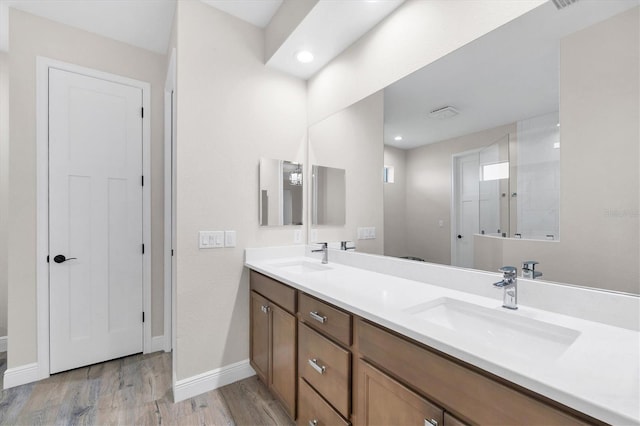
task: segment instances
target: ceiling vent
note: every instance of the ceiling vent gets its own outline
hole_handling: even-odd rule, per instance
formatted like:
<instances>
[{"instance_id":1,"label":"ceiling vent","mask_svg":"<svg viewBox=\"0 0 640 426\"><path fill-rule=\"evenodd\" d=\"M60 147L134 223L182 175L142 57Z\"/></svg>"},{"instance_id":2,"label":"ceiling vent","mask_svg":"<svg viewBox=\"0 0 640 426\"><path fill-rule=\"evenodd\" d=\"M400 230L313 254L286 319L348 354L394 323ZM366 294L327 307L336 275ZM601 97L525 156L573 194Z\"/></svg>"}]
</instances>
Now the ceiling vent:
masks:
<instances>
[{"instance_id":1,"label":"ceiling vent","mask_svg":"<svg viewBox=\"0 0 640 426\"><path fill-rule=\"evenodd\" d=\"M445 107L438 108L429 112L429 116L430 118L441 119L445 119L450 118L459 114L458 110L455 108L451 106L443 106Z\"/></svg>"},{"instance_id":2,"label":"ceiling vent","mask_svg":"<svg viewBox=\"0 0 640 426\"><path fill-rule=\"evenodd\" d=\"M558 10L560 10L577 2L579 0L552 0Z\"/></svg>"}]
</instances>

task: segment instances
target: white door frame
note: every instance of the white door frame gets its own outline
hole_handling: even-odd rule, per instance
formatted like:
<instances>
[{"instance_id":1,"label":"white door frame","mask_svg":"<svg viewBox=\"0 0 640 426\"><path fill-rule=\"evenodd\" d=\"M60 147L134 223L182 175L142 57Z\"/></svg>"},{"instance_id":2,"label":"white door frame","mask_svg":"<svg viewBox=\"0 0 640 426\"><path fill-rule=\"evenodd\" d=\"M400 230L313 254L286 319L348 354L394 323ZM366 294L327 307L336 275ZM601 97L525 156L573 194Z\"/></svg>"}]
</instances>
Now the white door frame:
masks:
<instances>
[{"instance_id":1,"label":"white door frame","mask_svg":"<svg viewBox=\"0 0 640 426\"><path fill-rule=\"evenodd\" d=\"M174 315L172 304L173 296L173 269L172 260L174 219L172 214L173 194L173 146L172 142L175 134L174 124L175 106L176 66L176 49L172 48L170 57L164 91L164 206L164 340L164 350L169 353L174 346L173 340L174 332L172 319Z\"/></svg>"},{"instance_id":2,"label":"white door frame","mask_svg":"<svg viewBox=\"0 0 640 426\"><path fill-rule=\"evenodd\" d=\"M479 148L453 154L451 162L451 183L450 212L450 221L451 227L450 231L451 259L451 265L457 265L457 222L458 207L456 202L457 198L457 191L456 184L458 179L457 174L457 161L462 157L472 154L479 153L483 148Z\"/></svg>"},{"instance_id":3,"label":"white door frame","mask_svg":"<svg viewBox=\"0 0 640 426\"><path fill-rule=\"evenodd\" d=\"M145 117L150 117L150 84L148 83L39 56L36 59L36 148L37 178L36 182L37 198L36 202L37 214L36 236L37 240L36 255L37 351L37 362L39 379L50 377L49 298L49 265L47 261L49 241L49 213L48 190L49 186L48 165L48 100L49 88L48 69L53 68L76 73L138 88L142 90ZM143 188L143 243L146 249L143 258L143 307L146 317L143 327L143 353L151 352L151 252L150 237L151 231L150 208L150 189L148 183ZM147 177L146 181L150 183L150 119L143 119L143 175Z\"/></svg>"}]
</instances>

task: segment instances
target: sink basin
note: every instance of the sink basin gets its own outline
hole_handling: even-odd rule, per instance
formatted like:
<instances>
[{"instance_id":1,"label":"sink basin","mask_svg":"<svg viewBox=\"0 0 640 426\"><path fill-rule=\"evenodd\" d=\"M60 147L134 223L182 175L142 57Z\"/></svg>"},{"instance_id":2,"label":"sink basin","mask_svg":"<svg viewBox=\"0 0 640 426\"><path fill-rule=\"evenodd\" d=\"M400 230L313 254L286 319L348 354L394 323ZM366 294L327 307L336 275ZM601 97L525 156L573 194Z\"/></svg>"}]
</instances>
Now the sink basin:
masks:
<instances>
[{"instance_id":1,"label":"sink basin","mask_svg":"<svg viewBox=\"0 0 640 426\"><path fill-rule=\"evenodd\" d=\"M289 262L285 262L272 265L285 272L295 273L300 274L317 272L322 271L326 271L331 269L331 267L320 263L316 263L309 261L293 261Z\"/></svg>"},{"instance_id":2,"label":"sink basin","mask_svg":"<svg viewBox=\"0 0 640 426\"><path fill-rule=\"evenodd\" d=\"M559 357L576 339L580 335L579 331L517 315L513 312L504 312L499 308L493 309L445 297L426 303L408 308L403 311L418 319L455 332L475 344L497 348L502 352L506 351L511 355L527 358L541 358L554 359Z\"/></svg>"}]
</instances>

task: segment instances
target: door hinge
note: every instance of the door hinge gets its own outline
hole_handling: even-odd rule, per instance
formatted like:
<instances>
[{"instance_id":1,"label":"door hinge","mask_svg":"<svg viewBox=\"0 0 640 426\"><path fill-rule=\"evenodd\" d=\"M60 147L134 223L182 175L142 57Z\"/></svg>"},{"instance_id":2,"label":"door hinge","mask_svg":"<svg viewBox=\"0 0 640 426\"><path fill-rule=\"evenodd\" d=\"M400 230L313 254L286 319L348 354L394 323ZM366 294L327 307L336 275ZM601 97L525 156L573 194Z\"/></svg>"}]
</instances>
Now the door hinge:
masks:
<instances>
[{"instance_id":1,"label":"door hinge","mask_svg":"<svg viewBox=\"0 0 640 426\"><path fill-rule=\"evenodd\" d=\"M171 254L172 258L174 255L174 251L175 250L171 249Z\"/></svg>"},{"instance_id":2,"label":"door hinge","mask_svg":"<svg viewBox=\"0 0 640 426\"><path fill-rule=\"evenodd\" d=\"M145 312L142 312L142 321L144 324L145 320Z\"/></svg>"},{"instance_id":3,"label":"door hinge","mask_svg":"<svg viewBox=\"0 0 640 426\"><path fill-rule=\"evenodd\" d=\"M141 107L141 118L144 118L144 107Z\"/></svg>"},{"instance_id":4,"label":"door hinge","mask_svg":"<svg viewBox=\"0 0 640 426\"><path fill-rule=\"evenodd\" d=\"M142 244L142 254L146 253L145 252L145 246L146 245Z\"/></svg>"},{"instance_id":5,"label":"door hinge","mask_svg":"<svg viewBox=\"0 0 640 426\"><path fill-rule=\"evenodd\" d=\"M144 186L144 177L142 174L141 179L141 186Z\"/></svg>"},{"instance_id":6,"label":"door hinge","mask_svg":"<svg viewBox=\"0 0 640 426\"><path fill-rule=\"evenodd\" d=\"M50 263L50 257L51 256L47 255L47 260L46 258L47 263Z\"/></svg>"}]
</instances>

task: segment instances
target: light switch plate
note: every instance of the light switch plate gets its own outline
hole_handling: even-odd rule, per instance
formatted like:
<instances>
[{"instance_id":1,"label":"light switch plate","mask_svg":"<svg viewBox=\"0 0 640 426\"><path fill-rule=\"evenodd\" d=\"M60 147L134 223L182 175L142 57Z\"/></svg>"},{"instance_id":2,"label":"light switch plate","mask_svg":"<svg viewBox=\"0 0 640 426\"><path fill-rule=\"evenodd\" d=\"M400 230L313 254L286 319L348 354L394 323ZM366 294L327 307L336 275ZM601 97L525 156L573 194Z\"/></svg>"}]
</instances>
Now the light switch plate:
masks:
<instances>
[{"instance_id":1,"label":"light switch plate","mask_svg":"<svg viewBox=\"0 0 640 426\"><path fill-rule=\"evenodd\" d=\"M207 231L199 231L199 248L209 248L209 236Z\"/></svg>"},{"instance_id":2,"label":"light switch plate","mask_svg":"<svg viewBox=\"0 0 640 426\"><path fill-rule=\"evenodd\" d=\"M224 231L224 246L227 247L235 247L236 245L236 231L232 230L228 231Z\"/></svg>"},{"instance_id":3,"label":"light switch plate","mask_svg":"<svg viewBox=\"0 0 640 426\"><path fill-rule=\"evenodd\" d=\"M213 231L210 233L210 237L209 242L211 247L216 248L221 248L225 246L225 235L224 231Z\"/></svg>"}]
</instances>

